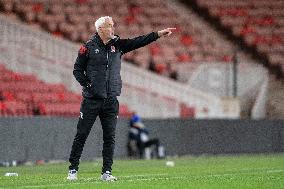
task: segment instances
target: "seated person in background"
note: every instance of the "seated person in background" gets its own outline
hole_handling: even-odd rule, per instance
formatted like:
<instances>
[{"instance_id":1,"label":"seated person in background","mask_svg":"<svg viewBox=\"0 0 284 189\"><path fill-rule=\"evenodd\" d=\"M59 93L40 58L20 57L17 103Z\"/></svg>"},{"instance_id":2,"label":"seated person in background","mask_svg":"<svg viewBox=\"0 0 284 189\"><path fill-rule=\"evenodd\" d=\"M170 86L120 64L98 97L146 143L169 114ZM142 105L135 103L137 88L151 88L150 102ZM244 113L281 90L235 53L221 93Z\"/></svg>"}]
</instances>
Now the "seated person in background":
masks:
<instances>
[{"instance_id":1,"label":"seated person in background","mask_svg":"<svg viewBox=\"0 0 284 189\"><path fill-rule=\"evenodd\" d=\"M144 158L149 159L151 158L151 154L150 147L155 146L155 149L157 158L164 158L165 154L164 153L164 149L160 144L159 139L157 138L150 139L149 136L149 132L145 127L141 120L141 119L137 114L133 113L133 115L130 120L130 129L128 135L128 155L130 156L134 156L134 150L135 146L138 150L140 158Z\"/></svg>"}]
</instances>

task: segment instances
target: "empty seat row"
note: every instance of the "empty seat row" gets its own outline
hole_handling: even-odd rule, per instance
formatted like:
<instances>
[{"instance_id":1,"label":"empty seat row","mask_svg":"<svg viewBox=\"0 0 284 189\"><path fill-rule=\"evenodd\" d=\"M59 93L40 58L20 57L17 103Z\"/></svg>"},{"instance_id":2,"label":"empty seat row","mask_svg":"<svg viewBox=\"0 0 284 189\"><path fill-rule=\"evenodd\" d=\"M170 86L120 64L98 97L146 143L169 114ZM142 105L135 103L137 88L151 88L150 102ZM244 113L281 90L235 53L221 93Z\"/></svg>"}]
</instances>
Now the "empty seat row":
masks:
<instances>
[{"instance_id":1,"label":"empty seat row","mask_svg":"<svg viewBox=\"0 0 284 189\"><path fill-rule=\"evenodd\" d=\"M7 69L2 65L0 63L0 116L31 116L35 115L52 116L62 116L75 117L79 116L80 104L82 99L81 95L68 91L63 85L59 84L48 84L38 80L34 75L30 75L18 73L16 73ZM120 116L124 117L126 116L130 116L131 112L125 104L120 104Z\"/></svg>"}]
</instances>

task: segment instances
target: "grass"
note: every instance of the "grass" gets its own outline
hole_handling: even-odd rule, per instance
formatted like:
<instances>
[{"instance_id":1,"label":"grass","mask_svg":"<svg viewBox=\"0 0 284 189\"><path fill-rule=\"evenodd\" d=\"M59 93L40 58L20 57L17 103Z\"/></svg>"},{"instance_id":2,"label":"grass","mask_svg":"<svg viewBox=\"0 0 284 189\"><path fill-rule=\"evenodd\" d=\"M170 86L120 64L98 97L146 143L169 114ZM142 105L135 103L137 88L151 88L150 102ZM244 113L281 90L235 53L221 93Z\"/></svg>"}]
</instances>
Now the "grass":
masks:
<instances>
[{"instance_id":1,"label":"grass","mask_svg":"<svg viewBox=\"0 0 284 189\"><path fill-rule=\"evenodd\" d=\"M284 154L275 154L271 155L252 155L230 156L207 156L191 157L173 158L166 160L115 160L113 168L113 175L118 176L118 181L109 183L103 182L99 179L102 161L82 162L80 166L79 179L73 183L66 180L68 163L58 164L48 164L37 166L22 166L16 167L0 168L0 189L8 189L13 188L17 189L32 188L61 189L65 188L72 189L106 188L111 189L179 189L187 188L198 189L205 189L209 188L216 189L275 189L279 189L284 188ZM17 177L4 177L5 172L16 172L20 175ZM175 162L175 166L171 167L165 166L168 160Z\"/></svg>"}]
</instances>

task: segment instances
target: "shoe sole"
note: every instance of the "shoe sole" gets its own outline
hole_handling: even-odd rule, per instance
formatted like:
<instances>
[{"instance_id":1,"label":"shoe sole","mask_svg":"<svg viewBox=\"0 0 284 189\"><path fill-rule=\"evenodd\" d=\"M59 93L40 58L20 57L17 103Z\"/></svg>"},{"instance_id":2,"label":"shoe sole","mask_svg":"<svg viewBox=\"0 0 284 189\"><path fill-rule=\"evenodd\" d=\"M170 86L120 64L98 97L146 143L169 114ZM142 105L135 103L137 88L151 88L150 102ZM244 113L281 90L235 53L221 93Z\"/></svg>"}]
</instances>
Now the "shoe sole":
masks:
<instances>
[{"instance_id":1,"label":"shoe sole","mask_svg":"<svg viewBox=\"0 0 284 189\"><path fill-rule=\"evenodd\" d=\"M72 179L67 177L67 180L72 181L74 181L78 179L76 178Z\"/></svg>"}]
</instances>

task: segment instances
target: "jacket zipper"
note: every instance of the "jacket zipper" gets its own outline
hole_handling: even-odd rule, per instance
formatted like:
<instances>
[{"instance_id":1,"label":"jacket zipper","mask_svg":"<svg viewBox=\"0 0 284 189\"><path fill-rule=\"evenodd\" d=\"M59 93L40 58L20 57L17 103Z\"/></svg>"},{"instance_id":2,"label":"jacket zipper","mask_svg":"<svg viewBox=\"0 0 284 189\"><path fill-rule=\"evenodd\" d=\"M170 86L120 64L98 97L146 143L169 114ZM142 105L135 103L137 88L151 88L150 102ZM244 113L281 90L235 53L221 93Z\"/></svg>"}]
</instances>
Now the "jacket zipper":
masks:
<instances>
[{"instance_id":1,"label":"jacket zipper","mask_svg":"<svg viewBox=\"0 0 284 189\"><path fill-rule=\"evenodd\" d=\"M107 50L107 69L108 67L109 61L108 52Z\"/></svg>"},{"instance_id":2,"label":"jacket zipper","mask_svg":"<svg viewBox=\"0 0 284 189\"><path fill-rule=\"evenodd\" d=\"M106 73L107 74L106 77L107 75L106 80L106 92L108 96L109 86L109 67L108 69L109 65L109 55L107 50L107 58Z\"/></svg>"}]
</instances>

